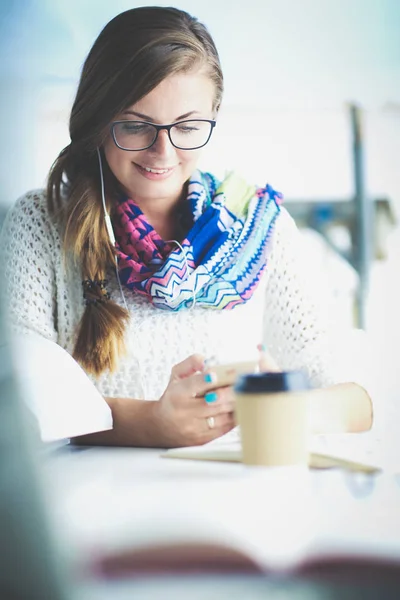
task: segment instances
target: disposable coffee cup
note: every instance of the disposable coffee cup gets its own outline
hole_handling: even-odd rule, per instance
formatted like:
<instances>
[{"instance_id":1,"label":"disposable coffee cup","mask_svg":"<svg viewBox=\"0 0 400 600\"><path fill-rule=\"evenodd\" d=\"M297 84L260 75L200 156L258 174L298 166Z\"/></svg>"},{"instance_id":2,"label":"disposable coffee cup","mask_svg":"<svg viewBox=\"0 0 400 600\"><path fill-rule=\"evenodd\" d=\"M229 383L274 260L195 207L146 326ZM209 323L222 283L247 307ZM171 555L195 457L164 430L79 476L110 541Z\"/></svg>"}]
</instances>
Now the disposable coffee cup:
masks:
<instances>
[{"instance_id":1,"label":"disposable coffee cup","mask_svg":"<svg viewBox=\"0 0 400 600\"><path fill-rule=\"evenodd\" d=\"M307 465L309 456L309 394L310 386L307 375L301 371L290 371L286 372L273 372L243 375L238 378L234 387L234 391L236 399L236 418L239 426L242 445L242 461L248 465L276 466Z\"/></svg>"}]
</instances>

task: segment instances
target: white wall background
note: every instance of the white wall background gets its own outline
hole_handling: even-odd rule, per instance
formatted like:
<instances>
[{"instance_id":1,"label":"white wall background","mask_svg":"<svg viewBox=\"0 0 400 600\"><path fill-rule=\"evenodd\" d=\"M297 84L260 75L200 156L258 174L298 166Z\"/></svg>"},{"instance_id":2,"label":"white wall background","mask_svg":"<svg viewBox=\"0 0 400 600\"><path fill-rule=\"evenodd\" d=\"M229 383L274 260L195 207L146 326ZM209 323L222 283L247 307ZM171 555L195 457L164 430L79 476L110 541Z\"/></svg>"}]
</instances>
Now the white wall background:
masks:
<instances>
[{"instance_id":1,"label":"white wall background","mask_svg":"<svg viewBox=\"0 0 400 600\"><path fill-rule=\"evenodd\" d=\"M225 169L237 167L260 184L268 180L290 198L338 198L351 196L352 190L350 138L346 108L348 102L357 102L366 110L365 123L368 185L371 195L386 194L400 201L398 157L400 152L400 2L395 0L231 0L178 0L174 3L160 1L160 5L174 5L195 14L208 25L219 49L226 79L226 93L215 137L206 152L201 166L222 173ZM28 188L42 186L51 162L68 140L68 114L83 61L93 41L105 23L117 13L134 6L155 4L154 0L145 2L86 0L3 0L0 26L2 59L0 69L2 80L3 177L2 202L10 203Z\"/></svg>"}]
</instances>

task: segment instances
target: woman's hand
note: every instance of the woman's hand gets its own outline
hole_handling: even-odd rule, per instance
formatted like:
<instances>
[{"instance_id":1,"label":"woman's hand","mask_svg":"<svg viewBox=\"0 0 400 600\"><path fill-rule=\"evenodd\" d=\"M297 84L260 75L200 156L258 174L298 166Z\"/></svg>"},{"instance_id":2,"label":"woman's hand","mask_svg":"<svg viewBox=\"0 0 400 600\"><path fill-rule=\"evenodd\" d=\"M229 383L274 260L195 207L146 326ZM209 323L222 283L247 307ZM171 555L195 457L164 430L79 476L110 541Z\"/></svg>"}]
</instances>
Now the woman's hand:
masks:
<instances>
[{"instance_id":1,"label":"woman's hand","mask_svg":"<svg viewBox=\"0 0 400 600\"><path fill-rule=\"evenodd\" d=\"M202 356L196 354L190 356L186 359L172 368L170 380L166 389L159 401L154 404L154 414L166 443L170 447L201 445L213 440L230 431L235 425L233 412L234 408L233 387L214 388L217 383L210 373L204 373L205 363Z\"/></svg>"}]
</instances>

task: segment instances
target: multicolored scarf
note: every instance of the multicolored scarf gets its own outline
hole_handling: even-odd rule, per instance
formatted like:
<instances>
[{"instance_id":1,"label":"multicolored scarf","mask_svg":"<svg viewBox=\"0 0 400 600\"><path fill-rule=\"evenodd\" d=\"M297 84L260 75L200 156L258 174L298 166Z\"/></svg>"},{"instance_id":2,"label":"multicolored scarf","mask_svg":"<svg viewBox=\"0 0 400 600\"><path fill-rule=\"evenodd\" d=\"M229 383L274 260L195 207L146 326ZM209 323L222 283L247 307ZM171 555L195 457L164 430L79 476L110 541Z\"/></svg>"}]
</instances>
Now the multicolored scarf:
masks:
<instances>
[{"instance_id":1,"label":"multicolored scarf","mask_svg":"<svg viewBox=\"0 0 400 600\"><path fill-rule=\"evenodd\" d=\"M261 189L249 185L233 172L220 184L211 174L196 171L189 181L187 198L182 216L186 223L187 237L179 243L163 241L148 221L134 200L124 198L118 203L113 219L119 257L119 272L121 283L131 290L149 298L156 307L176 311L192 306L194 301L199 306L217 309L230 309L249 300L256 289L267 263L266 250L273 227L280 210L282 196L268 185Z\"/></svg>"}]
</instances>

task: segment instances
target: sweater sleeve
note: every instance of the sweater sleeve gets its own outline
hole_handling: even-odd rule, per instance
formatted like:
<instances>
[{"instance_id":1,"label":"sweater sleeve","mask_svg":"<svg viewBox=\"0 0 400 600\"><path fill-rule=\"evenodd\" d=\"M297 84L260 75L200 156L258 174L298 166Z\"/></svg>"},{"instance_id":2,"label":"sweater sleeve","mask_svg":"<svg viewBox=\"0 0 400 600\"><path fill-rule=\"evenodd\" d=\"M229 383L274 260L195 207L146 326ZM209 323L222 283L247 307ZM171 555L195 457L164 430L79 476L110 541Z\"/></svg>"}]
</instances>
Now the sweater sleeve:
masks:
<instances>
[{"instance_id":1,"label":"sweater sleeve","mask_svg":"<svg viewBox=\"0 0 400 600\"><path fill-rule=\"evenodd\" d=\"M51 222L48 215L44 191L32 191L19 198L7 213L0 235L0 249L2 280L2 295L12 329L24 334L37 333L50 340L57 342L56 305L56 286L54 260L55 249Z\"/></svg>"},{"instance_id":2,"label":"sweater sleeve","mask_svg":"<svg viewBox=\"0 0 400 600\"><path fill-rule=\"evenodd\" d=\"M312 272L303 247L301 235L292 218L283 208L276 225L271 252L267 266L269 277L266 290L264 316L264 343L282 370L301 369L307 372L313 387L324 387L338 383L353 382L362 385L373 399L376 383L373 379L374 368L371 371L371 357L365 333L358 330L341 330L328 320L322 309L318 286L322 284L317 272Z\"/></svg>"}]
</instances>

